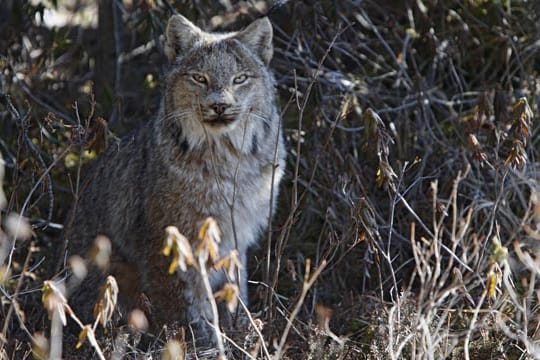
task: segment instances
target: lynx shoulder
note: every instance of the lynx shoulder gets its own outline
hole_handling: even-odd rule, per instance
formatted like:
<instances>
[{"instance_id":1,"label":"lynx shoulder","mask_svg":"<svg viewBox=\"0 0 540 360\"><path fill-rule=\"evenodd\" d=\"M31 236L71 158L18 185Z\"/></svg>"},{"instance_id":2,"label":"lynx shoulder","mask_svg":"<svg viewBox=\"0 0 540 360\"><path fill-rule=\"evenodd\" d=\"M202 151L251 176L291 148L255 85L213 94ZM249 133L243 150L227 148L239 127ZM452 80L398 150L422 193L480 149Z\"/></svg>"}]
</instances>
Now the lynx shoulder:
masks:
<instances>
[{"instance_id":1,"label":"lynx shoulder","mask_svg":"<svg viewBox=\"0 0 540 360\"><path fill-rule=\"evenodd\" d=\"M160 110L156 117L117 144L110 146L94 165L82 185L80 198L73 213L73 219L66 232L69 254L85 255L98 235L106 235L112 242L112 259L108 271L117 277L120 291L120 303L125 312L137 306L137 297L144 292L152 305L148 315L157 327L171 322L202 327L211 316L199 274L192 270L168 275L168 259L160 253L167 226L176 226L190 241L195 241L200 226L207 217L214 217L221 231L220 256L234 249L238 251L243 268L240 278L241 297L247 301L246 259L248 248L256 243L267 223L278 193L278 186L283 175L285 152L280 126L280 118L275 99L275 79L267 66L272 56L272 26L267 18L258 19L242 31L227 33L206 33L179 14L170 18L166 32L165 51L171 67L165 77ZM94 270L73 295L72 302L88 318L103 275ZM226 276L220 271L212 271L210 278L214 292L224 284Z\"/></svg>"}]
</instances>

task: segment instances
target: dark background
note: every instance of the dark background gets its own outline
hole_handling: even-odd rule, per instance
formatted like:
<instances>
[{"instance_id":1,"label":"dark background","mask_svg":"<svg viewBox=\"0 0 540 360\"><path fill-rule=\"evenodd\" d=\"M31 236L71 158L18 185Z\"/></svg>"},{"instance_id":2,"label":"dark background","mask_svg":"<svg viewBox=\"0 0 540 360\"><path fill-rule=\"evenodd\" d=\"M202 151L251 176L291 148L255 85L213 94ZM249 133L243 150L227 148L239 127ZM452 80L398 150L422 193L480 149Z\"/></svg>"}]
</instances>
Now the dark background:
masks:
<instances>
[{"instance_id":1,"label":"dark background","mask_svg":"<svg viewBox=\"0 0 540 360\"><path fill-rule=\"evenodd\" d=\"M275 55L271 64L276 76L289 155L278 211L272 227L252 256L251 308L264 323L266 340L279 339L301 291L306 259L315 267L325 260L328 264L306 298L289 337L288 355L295 358L418 358L430 353L436 358L513 358L533 354L538 322L536 271L525 263L521 251L534 255L540 235L540 186L538 105L540 86L540 5L534 1L457 0L373 1L237 1L65 0L47 1L7 0L0 3L0 147L6 174L2 185L8 202L1 214L3 226L0 264L7 268L7 254L13 253L10 275L1 280L0 322L4 355L10 358L25 358L35 333L42 332L48 337L48 322L40 301L42 282L56 275L50 254L62 245L61 228L87 165L114 139L153 117L158 105L162 75L166 68L161 38L170 14L176 10L203 28L217 31L236 30L267 14L273 23ZM33 236L14 243L6 222L10 213L23 214L32 226ZM333 332L347 340L342 347L321 330L327 319Z\"/></svg>"}]
</instances>

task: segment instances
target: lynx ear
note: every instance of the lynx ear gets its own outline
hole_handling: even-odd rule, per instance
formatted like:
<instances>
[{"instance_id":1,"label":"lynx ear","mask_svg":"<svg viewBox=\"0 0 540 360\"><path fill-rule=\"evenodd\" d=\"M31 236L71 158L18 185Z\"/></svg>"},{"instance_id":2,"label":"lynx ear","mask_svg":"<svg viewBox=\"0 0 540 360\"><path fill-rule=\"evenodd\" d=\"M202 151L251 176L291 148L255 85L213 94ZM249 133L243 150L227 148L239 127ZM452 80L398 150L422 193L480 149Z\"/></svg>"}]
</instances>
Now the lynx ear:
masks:
<instances>
[{"instance_id":1,"label":"lynx ear","mask_svg":"<svg viewBox=\"0 0 540 360\"><path fill-rule=\"evenodd\" d=\"M202 35L202 30L195 25L182 15L173 15L169 20L166 32L165 53L171 63L177 58L177 56L190 50L201 37Z\"/></svg>"},{"instance_id":2,"label":"lynx ear","mask_svg":"<svg viewBox=\"0 0 540 360\"><path fill-rule=\"evenodd\" d=\"M272 25L267 17L264 17L253 22L246 28L235 35L235 37L249 48L263 60L265 64L269 63L273 54L273 44L272 46L273 32Z\"/></svg>"}]
</instances>

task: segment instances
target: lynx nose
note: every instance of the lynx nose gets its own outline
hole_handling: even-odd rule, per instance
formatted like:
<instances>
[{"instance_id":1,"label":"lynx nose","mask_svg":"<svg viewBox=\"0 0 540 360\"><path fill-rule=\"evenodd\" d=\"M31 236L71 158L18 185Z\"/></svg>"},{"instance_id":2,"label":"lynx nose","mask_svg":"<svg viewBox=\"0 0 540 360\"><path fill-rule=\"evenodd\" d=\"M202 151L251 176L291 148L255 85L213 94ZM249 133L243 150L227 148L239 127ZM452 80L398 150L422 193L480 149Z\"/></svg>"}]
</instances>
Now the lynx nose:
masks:
<instances>
[{"instance_id":1,"label":"lynx nose","mask_svg":"<svg viewBox=\"0 0 540 360\"><path fill-rule=\"evenodd\" d=\"M211 105L212 109L217 113L215 114L222 115L226 110L226 109L230 107L230 104L222 103L215 103Z\"/></svg>"}]
</instances>

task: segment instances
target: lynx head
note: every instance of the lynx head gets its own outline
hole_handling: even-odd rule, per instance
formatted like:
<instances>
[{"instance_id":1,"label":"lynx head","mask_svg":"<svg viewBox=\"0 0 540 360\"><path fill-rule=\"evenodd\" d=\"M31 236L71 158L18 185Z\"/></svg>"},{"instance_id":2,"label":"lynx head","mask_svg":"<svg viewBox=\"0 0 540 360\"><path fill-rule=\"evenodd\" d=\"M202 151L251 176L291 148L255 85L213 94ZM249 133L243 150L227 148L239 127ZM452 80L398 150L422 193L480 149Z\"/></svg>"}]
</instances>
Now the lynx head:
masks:
<instances>
[{"instance_id":1,"label":"lynx head","mask_svg":"<svg viewBox=\"0 0 540 360\"><path fill-rule=\"evenodd\" d=\"M165 118L172 120L181 127L183 136L193 146L200 145L207 140L227 136L239 151L241 137L277 127L278 117L274 102L274 79L267 66L272 56L272 27L267 17L255 21L242 31L229 33L206 33L181 15L174 15L169 21L166 33L165 51L172 67L166 79L165 107Z\"/></svg>"}]
</instances>

